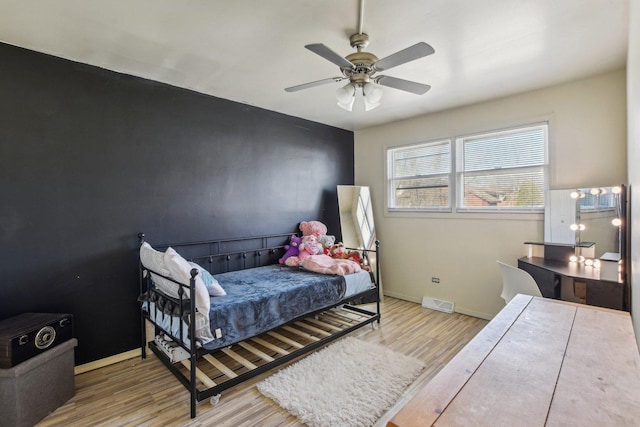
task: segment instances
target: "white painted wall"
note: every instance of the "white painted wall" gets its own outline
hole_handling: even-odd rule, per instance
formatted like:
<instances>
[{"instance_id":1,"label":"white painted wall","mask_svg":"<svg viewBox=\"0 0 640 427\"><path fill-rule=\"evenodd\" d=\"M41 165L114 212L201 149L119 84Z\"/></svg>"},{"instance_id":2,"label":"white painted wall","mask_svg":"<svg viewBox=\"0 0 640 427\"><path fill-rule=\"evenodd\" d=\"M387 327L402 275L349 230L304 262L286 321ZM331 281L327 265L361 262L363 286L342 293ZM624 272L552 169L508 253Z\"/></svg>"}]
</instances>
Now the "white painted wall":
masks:
<instances>
[{"instance_id":1,"label":"white painted wall","mask_svg":"<svg viewBox=\"0 0 640 427\"><path fill-rule=\"evenodd\" d=\"M385 294L418 302L424 295L455 302L457 312L490 318L505 305L500 296L502 283L500 273L495 261L499 259L515 265L524 252L523 242L528 240L541 241L543 237L543 215L423 214L388 214L385 209L385 151L388 147L548 120L550 124L550 188L564 188L627 183L626 139L626 77L624 69L599 76L496 100L437 113L355 132L355 184L371 186L375 219L381 246L381 265ZM440 284L431 283L431 277L440 277Z\"/></svg>"},{"instance_id":2,"label":"white painted wall","mask_svg":"<svg viewBox=\"0 0 640 427\"><path fill-rule=\"evenodd\" d=\"M640 90L640 1L631 1L629 5L629 39L627 65L628 129L628 160L629 180L631 192L631 216L630 227L632 231L630 241L631 248L630 253L630 260L631 306L631 310L637 342L640 344L640 218Z\"/></svg>"}]
</instances>

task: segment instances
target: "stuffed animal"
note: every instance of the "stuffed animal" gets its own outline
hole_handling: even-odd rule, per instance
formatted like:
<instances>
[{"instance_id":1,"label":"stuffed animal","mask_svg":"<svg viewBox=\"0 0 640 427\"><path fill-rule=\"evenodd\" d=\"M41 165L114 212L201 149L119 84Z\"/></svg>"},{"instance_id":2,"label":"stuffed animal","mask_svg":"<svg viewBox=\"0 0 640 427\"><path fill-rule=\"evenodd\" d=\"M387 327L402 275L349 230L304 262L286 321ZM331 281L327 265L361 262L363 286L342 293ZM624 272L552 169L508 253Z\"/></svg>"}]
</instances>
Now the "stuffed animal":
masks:
<instances>
[{"instance_id":1,"label":"stuffed animal","mask_svg":"<svg viewBox=\"0 0 640 427\"><path fill-rule=\"evenodd\" d=\"M303 233L303 237L305 236L314 235L317 237L319 237L327 234L327 227L322 223L318 221L304 221L300 223L299 229Z\"/></svg>"},{"instance_id":2,"label":"stuffed animal","mask_svg":"<svg viewBox=\"0 0 640 427\"><path fill-rule=\"evenodd\" d=\"M304 236L299 246L299 250L298 259L300 263L307 257L311 255L323 254L323 247L318 241L316 235L310 235L308 236Z\"/></svg>"},{"instance_id":3,"label":"stuffed animal","mask_svg":"<svg viewBox=\"0 0 640 427\"><path fill-rule=\"evenodd\" d=\"M359 252L357 251L348 251L345 258L348 259L349 259L359 264L359 266L362 262L362 260Z\"/></svg>"},{"instance_id":4,"label":"stuffed animal","mask_svg":"<svg viewBox=\"0 0 640 427\"><path fill-rule=\"evenodd\" d=\"M284 247L286 251L283 256L283 257L279 259L279 264L284 264L287 259L291 257L297 257L299 253L299 246L302 239L294 234L290 237L290 243Z\"/></svg>"},{"instance_id":5,"label":"stuffed animal","mask_svg":"<svg viewBox=\"0 0 640 427\"><path fill-rule=\"evenodd\" d=\"M323 247L323 251L325 255L329 255L331 247L334 245L335 241L335 236L331 235L323 235L318 238L319 243L321 243Z\"/></svg>"},{"instance_id":6,"label":"stuffed animal","mask_svg":"<svg viewBox=\"0 0 640 427\"><path fill-rule=\"evenodd\" d=\"M342 242L333 245L332 246L330 250L329 256L336 259L345 259L347 254L347 252Z\"/></svg>"},{"instance_id":7,"label":"stuffed animal","mask_svg":"<svg viewBox=\"0 0 640 427\"><path fill-rule=\"evenodd\" d=\"M298 267L300 264L299 257L297 256L291 256L286 259L284 264L288 266L294 267Z\"/></svg>"}]
</instances>

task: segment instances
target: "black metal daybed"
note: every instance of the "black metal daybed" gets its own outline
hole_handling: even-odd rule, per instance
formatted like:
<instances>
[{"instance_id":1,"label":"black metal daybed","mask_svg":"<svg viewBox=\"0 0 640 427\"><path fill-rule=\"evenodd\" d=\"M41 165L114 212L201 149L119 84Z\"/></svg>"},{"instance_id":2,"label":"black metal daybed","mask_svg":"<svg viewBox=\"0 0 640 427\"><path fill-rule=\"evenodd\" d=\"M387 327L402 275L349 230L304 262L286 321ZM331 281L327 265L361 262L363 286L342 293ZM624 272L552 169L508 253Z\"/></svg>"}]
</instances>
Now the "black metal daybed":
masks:
<instances>
[{"instance_id":1,"label":"black metal daybed","mask_svg":"<svg viewBox=\"0 0 640 427\"><path fill-rule=\"evenodd\" d=\"M314 350L368 324L380 323L380 310L377 261L375 275L365 271L351 275L339 276L321 274L279 264L278 260L284 252L284 244L291 234L281 234L247 238L158 245L150 246L141 232L138 236L141 247L139 268L141 312L142 358L146 357L146 344L189 391L191 416L196 417L196 403L209 398L216 404L221 392ZM188 269L188 274L180 274L161 262L176 252L183 266ZM375 302L376 312L357 307L349 302L363 300ZM364 260L374 255L379 261L379 241L374 250L360 250ZM212 279L220 285L204 296L203 285L209 286ZM147 321L154 327L154 337L147 341ZM219 294L221 286L225 295Z\"/></svg>"}]
</instances>

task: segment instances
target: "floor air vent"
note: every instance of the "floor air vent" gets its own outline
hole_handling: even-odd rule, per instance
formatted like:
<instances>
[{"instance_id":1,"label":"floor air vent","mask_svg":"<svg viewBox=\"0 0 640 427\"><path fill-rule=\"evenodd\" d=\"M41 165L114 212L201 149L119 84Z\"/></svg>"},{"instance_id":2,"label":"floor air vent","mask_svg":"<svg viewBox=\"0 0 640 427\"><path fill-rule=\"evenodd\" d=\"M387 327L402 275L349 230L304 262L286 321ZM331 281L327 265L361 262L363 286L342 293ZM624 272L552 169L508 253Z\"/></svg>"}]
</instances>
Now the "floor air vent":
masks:
<instances>
[{"instance_id":1,"label":"floor air vent","mask_svg":"<svg viewBox=\"0 0 640 427\"><path fill-rule=\"evenodd\" d=\"M422 305L423 307L448 313L453 313L454 309L454 302L446 301L428 297L424 296L422 300Z\"/></svg>"}]
</instances>

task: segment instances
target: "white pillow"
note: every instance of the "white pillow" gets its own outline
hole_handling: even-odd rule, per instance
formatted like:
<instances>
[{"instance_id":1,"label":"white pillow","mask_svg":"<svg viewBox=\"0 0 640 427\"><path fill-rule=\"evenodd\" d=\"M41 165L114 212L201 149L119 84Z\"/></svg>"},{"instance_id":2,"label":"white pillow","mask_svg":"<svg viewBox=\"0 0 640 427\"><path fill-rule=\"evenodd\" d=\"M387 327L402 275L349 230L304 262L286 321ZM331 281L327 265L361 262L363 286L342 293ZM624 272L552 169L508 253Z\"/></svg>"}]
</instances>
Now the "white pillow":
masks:
<instances>
[{"instance_id":1,"label":"white pillow","mask_svg":"<svg viewBox=\"0 0 640 427\"><path fill-rule=\"evenodd\" d=\"M169 276L170 272L165 265L164 260L164 253L158 251L152 248L147 242L143 242L140 248L140 259L142 263L145 267L165 276Z\"/></svg>"},{"instance_id":2,"label":"white pillow","mask_svg":"<svg viewBox=\"0 0 640 427\"><path fill-rule=\"evenodd\" d=\"M158 251L153 248L145 241L140 248L140 259L143 266L155 272L164 276L171 277L171 273L164 262L164 253ZM179 298L178 293L179 285L163 278L151 272L151 277L156 285L161 291L170 296L175 298Z\"/></svg>"},{"instance_id":3,"label":"white pillow","mask_svg":"<svg viewBox=\"0 0 640 427\"><path fill-rule=\"evenodd\" d=\"M218 297L219 296L225 296L226 292L215 278L215 277L210 274L209 271L204 268L198 264L193 262L189 262L192 268L197 268L199 271L199 273L196 280L201 279L207 289L210 296Z\"/></svg>"},{"instance_id":4,"label":"white pillow","mask_svg":"<svg viewBox=\"0 0 640 427\"><path fill-rule=\"evenodd\" d=\"M196 335L201 339L203 343L208 343L214 339L210 329L209 319L210 301L209 293L205 285L200 273L196 276L195 285L195 304L197 312L195 317L196 323ZM177 281L184 284L189 284L191 277L191 271L194 267L175 251L173 248L169 247L164 254L164 261L167 268L170 272L170 276ZM189 294L188 289L186 294Z\"/></svg>"}]
</instances>

